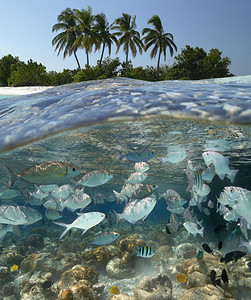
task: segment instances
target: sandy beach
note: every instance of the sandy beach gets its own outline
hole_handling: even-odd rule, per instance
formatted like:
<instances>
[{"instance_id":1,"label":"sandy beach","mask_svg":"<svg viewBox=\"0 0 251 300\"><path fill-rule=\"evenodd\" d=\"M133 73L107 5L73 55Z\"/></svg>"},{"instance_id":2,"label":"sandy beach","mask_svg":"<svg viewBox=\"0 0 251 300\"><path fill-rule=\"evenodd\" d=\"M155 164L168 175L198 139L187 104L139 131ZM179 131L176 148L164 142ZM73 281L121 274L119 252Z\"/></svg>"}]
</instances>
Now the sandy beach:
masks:
<instances>
[{"instance_id":1,"label":"sandy beach","mask_svg":"<svg viewBox=\"0 0 251 300\"><path fill-rule=\"evenodd\" d=\"M29 94L41 92L46 90L50 88L52 88L52 86L27 86L23 87L0 87L0 95L14 96L17 95L27 95Z\"/></svg>"}]
</instances>

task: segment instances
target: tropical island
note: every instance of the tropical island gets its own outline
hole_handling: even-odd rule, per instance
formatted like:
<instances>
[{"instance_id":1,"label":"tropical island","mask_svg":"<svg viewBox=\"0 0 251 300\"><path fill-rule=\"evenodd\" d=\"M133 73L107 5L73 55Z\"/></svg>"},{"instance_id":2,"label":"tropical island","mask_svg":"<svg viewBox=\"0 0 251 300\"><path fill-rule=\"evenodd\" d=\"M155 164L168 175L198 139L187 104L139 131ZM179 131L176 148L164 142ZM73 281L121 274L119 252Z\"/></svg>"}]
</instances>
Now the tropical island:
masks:
<instances>
[{"instance_id":1,"label":"tropical island","mask_svg":"<svg viewBox=\"0 0 251 300\"><path fill-rule=\"evenodd\" d=\"M92 14L92 9L89 5L88 8L79 10L67 8L58 15L57 22L52 28L52 32L57 33L52 41L52 45L58 56L61 54L66 58L73 55L76 61L76 70L65 69L61 72L51 71L47 72L45 67L41 63L35 62L31 59L26 62L20 61L19 57L15 57L10 54L3 56L0 60L0 86L54 86L68 83L109 78L120 76L150 81L173 80L183 79L186 80L192 80L225 77L234 76L230 72L228 68L231 63L230 57L221 58L222 52L217 49L211 49L208 54L203 48L186 45L181 49L181 53L174 57L174 63L170 66L160 66L160 59L162 55L165 61L168 55L172 56L178 50L172 34L164 31L161 20L158 15L154 15L147 21L148 27L143 28L142 33L136 30L136 16L124 13L110 24L105 14L101 13L96 15ZM134 67L131 58L133 59L137 54L148 55L150 50L150 60L156 59L156 66L149 65L144 68L141 66ZM94 66L90 66L89 59L92 52L100 51L100 58ZM77 53L78 49L84 49L86 56L86 61L83 68L80 63ZM118 57L111 57L112 47L115 47L115 54L122 50L125 54L125 61L121 62ZM104 59L104 52L107 47L109 56Z\"/></svg>"}]
</instances>

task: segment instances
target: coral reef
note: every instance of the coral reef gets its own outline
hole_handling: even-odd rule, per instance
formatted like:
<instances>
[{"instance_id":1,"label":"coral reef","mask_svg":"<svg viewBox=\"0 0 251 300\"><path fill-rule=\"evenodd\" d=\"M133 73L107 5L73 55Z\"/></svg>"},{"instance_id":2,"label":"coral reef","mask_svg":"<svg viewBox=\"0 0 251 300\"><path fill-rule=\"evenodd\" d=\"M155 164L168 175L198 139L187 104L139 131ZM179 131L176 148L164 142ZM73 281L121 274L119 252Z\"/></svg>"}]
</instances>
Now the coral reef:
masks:
<instances>
[{"instance_id":1,"label":"coral reef","mask_svg":"<svg viewBox=\"0 0 251 300\"><path fill-rule=\"evenodd\" d=\"M166 232L163 232L163 225L161 224L162 225L157 225L154 229L149 232L147 237L150 241L151 240L158 242L159 245L167 245L171 246L175 244L174 243L172 236L166 234Z\"/></svg>"},{"instance_id":2,"label":"coral reef","mask_svg":"<svg viewBox=\"0 0 251 300\"><path fill-rule=\"evenodd\" d=\"M119 251L116 256L107 263L106 267L106 271L109 277L118 279L127 278L130 276L132 276L135 272L133 268L133 259L132 255L133 253L138 247L143 246L146 244L144 240L140 238L137 234L133 234L135 235L128 236L120 240L118 245L119 249Z\"/></svg>"},{"instance_id":3,"label":"coral reef","mask_svg":"<svg viewBox=\"0 0 251 300\"><path fill-rule=\"evenodd\" d=\"M161 260L167 260L171 258L172 258L173 254L172 247L170 246L165 245L163 246L158 247L153 258L154 261L157 262Z\"/></svg>"},{"instance_id":4,"label":"coral reef","mask_svg":"<svg viewBox=\"0 0 251 300\"><path fill-rule=\"evenodd\" d=\"M11 274L10 273L9 268L8 268L4 266L0 266L0 286L2 286L7 282L9 282L11 278Z\"/></svg>"},{"instance_id":5,"label":"coral reef","mask_svg":"<svg viewBox=\"0 0 251 300\"><path fill-rule=\"evenodd\" d=\"M137 284L134 291L134 295L136 300L174 300L174 299L172 295L172 283L169 277L165 274L159 274L154 277L150 278L146 276Z\"/></svg>"},{"instance_id":6,"label":"coral reef","mask_svg":"<svg viewBox=\"0 0 251 300\"><path fill-rule=\"evenodd\" d=\"M61 241L52 236L44 237L42 231L34 231L31 236L22 237L17 243L7 244L1 248L0 265L0 283L1 291L0 298L11 300L17 299L24 300L108 300L154 300L177 299L181 300L242 299L246 300L251 290L250 266L248 264L251 260L251 254L247 255L236 262L220 263L221 252L214 250L212 254L205 254L199 261L196 256L198 251L201 247L201 242L177 244L177 240L162 232L159 223L156 227L146 232L145 227L140 227L137 234L133 233L133 228L129 227L118 228L120 233L124 231L124 236L111 245L90 248L88 242L91 237L92 233L82 240L72 234ZM144 245L152 246L156 254L151 258L139 257L135 255L135 250ZM219 279L224 268L228 277L228 283L221 282L221 286L214 286L209 275L213 269ZM176 275L179 271L187 276L187 281L182 283L176 281ZM118 286L121 292L117 295L110 295L110 287L113 285ZM14 263L19 266L18 271L12 272L10 270ZM99 274L102 279L98 282ZM173 246L174 241L178 247ZM45 282L50 282L46 287Z\"/></svg>"},{"instance_id":7,"label":"coral reef","mask_svg":"<svg viewBox=\"0 0 251 300\"><path fill-rule=\"evenodd\" d=\"M93 249L89 250L85 250L82 254L82 259L87 262L88 266L90 264L93 264L99 267L104 267L107 263L112 257L112 255L109 250L107 246L100 246L100 247Z\"/></svg>"},{"instance_id":8,"label":"coral reef","mask_svg":"<svg viewBox=\"0 0 251 300\"><path fill-rule=\"evenodd\" d=\"M23 245L28 249L32 248L35 249L42 249L44 246L44 240L42 235L38 234L33 234L31 235L24 240Z\"/></svg>"},{"instance_id":9,"label":"coral reef","mask_svg":"<svg viewBox=\"0 0 251 300\"><path fill-rule=\"evenodd\" d=\"M178 246L177 247L175 251L175 256L178 258L182 258L187 259L191 258L196 257L197 249L197 247L193 244L187 243L183 243Z\"/></svg>"},{"instance_id":10,"label":"coral reef","mask_svg":"<svg viewBox=\"0 0 251 300\"><path fill-rule=\"evenodd\" d=\"M240 287L241 289L246 288L251 290L251 278L250 269L247 265L247 262L251 261L251 254L249 254L245 256L245 258L240 259L236 262L232 262L228 263L228 266L229 272L231 275L231 277L236 284L236 285Z\"/></svg>"},{"instance_id":11,"label":"coral reef","mask_svg":"<svg viewBox=\"0 0 251 300\"><path fill-rule=\"evenodd\" d=\"M186 291L182 297L178 298L178 300L209 300L213 299L222 300L234 300L237 298L234 298L229 294L219 287L216 287L211 284L210 284L203 287L192 288Z\"/></svg>"},{"instance_id":12,"label":"coral reef","mask_svg":"<svg viewBox=\"0 0 251 300\"><path fill-rule=\"evenodd\" d=\"M3 286L2 293L4 297L12 296L14 294L15 288L13 283L12 282L8 282L10 283L7 283Z\"/></svg>"},{"instance_id":13,"label":"coral reef","mask_svg":"<svg viewBox=\"0 0 251 300\"><path fill-rule=\"evenodd\" d=\"M79 300L86 299L93 300L97 299L97 295L96 291L92 288L94 284L98 282L98 273L96 269L92 266L85 267L81 265L75 265L72 269L65 271L62 275L60 280L57 285L57 291L61 299L70 299L72 294L72 300L79 299Z\"/></svg>"},{"instance_id":14,"label":"coral reef","mask_svg":"<svg viewBox=\"0 0 251 300\"><path fill-rule=\"evenodd\" d=\"M126 259L126 257L129 261L131 259L129 253L125 253L123 257L123 258L116 257L109 261L107 265L106 266L106 271L109 277L119 279L127 278L132 275L134 271L130 267L127 263L128 262Z\"/></svg>"},{"instance_id":15,"label":"coral reef","mask_svg":"<svg viewBox=\"0 0 251 300\"><path fill-rule=\"evenodd\" d=\"M73 293L71 289L67 288L63 290L61 294L61 300L73 300Z\"/></svg>"},{"instance_id":16,"label":"coral reef","mask_svg":"<svg viewBox=\"0 0 251 300\"><path fill-rule=\"evenodd\" d=\"M228 275L228 279L229 281L227 285L222 283L221 288L217 286L216 288L220 289L219 293L222 293L223 297L219 295L219 300L221 297L236 298L238 294L236 280L233 280L232 274L229 270L229 264L222 263L219 261L219 257L212 255L204 255L202 260L197 260L196 258L185 260L180 263L178 263L176 267L178 271L185 273L187 276L187 281L186 285L189 290L194 289L200 291L205 290L205 295L210 294L211 292L211 286L213 286L209 274L213 269L219 277L220 276L224 268ZM238 272L243 272L240 268ZM209 299L208 297L204 299Z\"/></svg>"},{"instance_id":17,"label":"coral reef","mask_svg":"<svg viewBox=\"0 0 251 300\"><path fill-rule=\"evenodd\" d=\"M126 294L122 293L118 295L114 295L109 299L112 300L135 300L137 299L133 296L130 296Z\"/></svg>"},{"instance_id":18,"label":"coral reef","mask_svg":"<svg viewBox=\"0 0 251 300\"><path fill-rule=\"evenodd\" d=\"M143 246L146 244L144 240L140 238L139 237L137 234L133 234L133 235L128 236L124 238L119 241L119 248L122 253L125 252L129 252L130 254L136 249L141 246ZM120 255L123 256L123 255L124 254Z\"/></svg>"}]
</instances>

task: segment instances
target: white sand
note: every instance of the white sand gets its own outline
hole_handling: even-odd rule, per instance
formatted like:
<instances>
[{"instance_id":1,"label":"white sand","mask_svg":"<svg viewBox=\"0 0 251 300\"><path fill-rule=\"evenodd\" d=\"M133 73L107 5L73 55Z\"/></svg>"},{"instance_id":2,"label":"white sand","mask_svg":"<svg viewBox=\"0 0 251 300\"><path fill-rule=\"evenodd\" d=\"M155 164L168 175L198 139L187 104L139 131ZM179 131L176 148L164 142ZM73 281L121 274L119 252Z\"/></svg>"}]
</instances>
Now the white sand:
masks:
<instances>
[{"instance_id":1,"label":"white sand","mask_svg":"<svg viewBox=\"0 0 251 300\"><path fill-rule=\"evenodd\" d=\"M26 86L24 87L0 87L0 95L6 95L10 96L19 95L27 95L29 94L41 92L46 90L50 88L52 88L52 86Z\"/></svg>"}]
</instances>

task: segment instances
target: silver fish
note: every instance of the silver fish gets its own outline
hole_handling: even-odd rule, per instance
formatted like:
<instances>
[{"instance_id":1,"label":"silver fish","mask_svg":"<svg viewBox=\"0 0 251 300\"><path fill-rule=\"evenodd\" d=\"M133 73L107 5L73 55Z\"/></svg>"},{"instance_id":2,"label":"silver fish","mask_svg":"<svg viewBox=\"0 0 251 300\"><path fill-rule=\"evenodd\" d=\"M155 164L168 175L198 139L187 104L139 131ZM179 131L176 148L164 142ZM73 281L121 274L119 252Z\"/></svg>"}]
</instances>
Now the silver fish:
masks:
<instances>
[{"instance_id":1,"label":"silver fish","mask_svg":"<svg viewBox=\"0 0 251 300\"><path fill-rule=\"evenodd\" d=\"M107 232L103 232L98 235L94 237L91 243L91 244L96 245L100 245L98 246L110 244L111 243L117 239L120 235L120 234L115 232L109 231Z\"/></svg>"},{"instance_id":2,"label":"silver fish","mask_svg":"<svg viewBox=\"0 0 251 300\"><path fill-rule=\"evenodd\" d=\"M209 164L207 168L201 173L202 177L203 180L209 183L211 182L215 175L215 166L212 162L211 164Z\"/></svg>"},{"instance_id":3,"label":"silver fish","mask_svg":"<svg viewBox=\"0 0 251 300\"><path fill-rule=\"evenodd\" d=\"M54 189L51 193L52 196L58 199L64 200L68 198L69 196L70 195L74 193L74 189L71 185L67 184L66 184L64 185L63 185L59 187L58 186L55 190Z\"/></svg>"},{"instance_id":4,"label":"silver fish","mask_svg":"<svg viewBox=\"0 0 251 300\"><path fill-rule=\"evenodd\" d=\"M171 164L175 164L180 162L184 160L187 156L186 151L182 146L178 144L176 144L168 146L168 152L166 157L161 159L161 162L168 162Z\"/></svg>"},{"instance_id":5,"label":"silver fish","mask_svg":"<svg viewBox=\"0 0 251 300\"><path fill-rule=\"evenodd\" d=\"M209 166L211 163L214 164L215 168L215 173L219 176L222 181L226 175L231 181L233 184L236 175L238 172L238 170L231 170L229 167L229 160L221 154L217 152L213 151L207 151L202 153L202 156L206 165Z\"/></svg>"},{"instance_id":6,"label":"silver fish","mask_svg":"<svg viewBox=\"0 0 251 300\"><path fill-rule=\"evenodd\" d=\"M149 165L145 162L137 162L136 164L135 162L134 168L135 172L139 172L143 173L147 171L149 169Z\"/></svg>"},{"instance_id":7,"label":"silver fish","mask_svg":"<svg viewBox=\"0 0 251 300\"><path fill-rule=\"evenodd\" d=\"M52 192L59 186L56 184L53 184L49 185L41 185L38 187L41 192L48 193Z\"/></svg>"},{"instance_id":8,"label":"silver fish","mask_svg":"<svg viewBox=\"0 0 251 300\"><path fill-rule=\"evenodd\" d=\"M105 214L100 212L91 212L87 213L78 213L78 217L73 222L69 224L57 222L52 222L55 224L61 226L66 227L66 228L62 234L61 233L60 239L72 228L77 228L83 230L83 234L89 229L94 226L98 224L105 218Z\"/></svg>"},{"instance_id":9,"label":"silver fish","mask_svg":"<svg viewBox=\"0 0 251 300\"><path fill-rule=\"evenodd\" d=\"M33 192L32 194L29 190L25 189L26 190L22 191L23 198L25 199L26 203L27 203L33 206L39 206L43 203L44 199L40 199L33 196Z\"/></svg>"},{"instance_id":10,"label":"silver fish","mask_svg":"<svg viewBox=\"0 0 251 300\"><path fill-rule=\"evenodd\" d=\"M212 209L214 208L214 204L212 200L209 200L208 203L208 207Z\"/></svg>"},{"instance_id":11,"label":"silver fish","mask_svg":"<svg viewBox=\"0 0 251 300\"><path fill-rule=\"evenodd\" d=\"M35 185L35 190L33 192L29 192L27 189L28 196L29 198L33 197L37 199L42 200L48 196L50 194L47 192L43 192L36 186Z\"/></svg>"},{"instance_id":12,"label":"silver fish","mask_svg":"<svg viewBox=\"0 0 251 300\"><path fill-rule=\"evenodd\" d=\"M161 194L161 196L165 198L168 206L168 208L178 208L183 206L187 201L182 198L175 190L168 189L165 193Z\"/></svg>"},{"instance_id":13,"label":"silver fish","mask_svg":"<svg viewBox=\"0 0 251 300\"><path fill-rule=\"evenodd\" d=\"M5 190L1 190L0 193L0 199L9 200L17 197L21 195L19 191L12 189L3 189Z\"/></svg>"},{"instance_id":14,"label":"silver fish","mask_svg":"<svg viewBox=\"0 0 251 300\"><path fill-rule=\"evenodd\" d=\"M117 202L118 203L124 202L123 201L127 203L128 201L128 200L137 189L143 186L143 184L138 184L132 185L128 183L127 184L123 186L120 192L113 190L113 192L116 198Z\"/></svg>"},{"instance_id":15,"label":"silver fish","mask_svg":"<svg viewBox=\"0 0 251 300\"><path fill-rule=\"evenodd\" d=\"M248 241L248 225L246 221L242 218L240 218L240 223L237 225L239 226L242 233ZM250 226L251 228L251 225Z\"/></svg>"},{"instance_id":16,"label":"silver fish","mask_svg":"<svg viewBox=\"0 0 251 300\"><path fill-rule=\"evenodd\" d=\"M88 206L91 202L92 201L89 195L83 192L84 189L80 190L81 189L76 189L76 191L70 196L65 200L60 202L61 204L61 209L59 210L63 210L65 207L72 211L74 211L78 209L83 209Z\"/></svg>"},{"instance_id":17,"label":"silver fish","mask_svg":"<svg viewBox=\"0 0 251 300\"><path fill-rule=\"evenodd\" d=\"M144 184L134 191L131 196L131 199L142 199L150 196L151 195L157 190L158 186L153 184Z\"/></svg>"},{"instance_id":18,"label":"silver fish","mask_svg":"<svg viewBox=\"0 0 251 300\"><path fill-rule=\"evenodd\" d=\"M185 210L183 214L183 218L187 221L195 223L197 222L197 219L195 215L194 214L193 209L192 211L190 206L188 206Z\"/></svg>"},{"instance_id":19,"label":"silver fish","mask_svg":"<svg viewBox=\"0 0 251 300\"><path fill-rule=\"evenodd\" d=\"M238 247L242 248L241 247L247 248L246 249L246 251L249 253L251 253L251 242L250 238L248 241L244 241L240 236L240 239Z\"/></svg>"},{"instance_id":20,"label":"silver fish","mask_svg":"<svg viewBox=\"0 0 251 300\"><path fill-rule=\"evenodd\" d=\"M47 219L54 221L60 218L62 218L62 214L59 212L57 210L48 208L49 209L46 209L45 215Z\"/></svg>"},{"instance_id":21,"label":"silver fish","mask_svg":"<svg viewBox=\"0 0 251 300\"><path fill-rule=\"evenodd\" d=\"M9 182L9 186L13 185L17 179L21 179L29 183L40 185L58 184L60 185L66 183L72 179L79 174L75 167L69 164L64 162L52 161L48 161L41 163L28 168L19 175L15 175L5 164L4 166L7 170L9 174L10 178Z\"/></svg>"},{"instance_id":22,"label":"silver fish","mask_svg":"<svg viewBox=\"0 0 251 300\"><path fill-rule=\"evenodd\" d=\"M130 161L135 162L145 162L151 159L155 156L155 153L150 149L142 149L144 150L139 150L131 151L124 155L121 155L120 159L125 158Z\"/></svg>"},{"instance_id":23,"label":"silver fish","mask_svg":"<svg viewBox=\"0 0 251 300\"><path fill-rule=\"evenodd\" d=\"M189 233L193 235L194 237L198 234L200 234L202 238L203 237L204 227L201 227L199 230L197 223L190 222L188 221L189 222L184 222L183 225Z\"/></svg>"},{"instance_id":24,"label":"silver fish","mask_svg":"<svg viewBox=\"0 0 251 300\"><path fill-rule=\"evenodd\" d=\"M127 180L124 181L127 183L129 183L133 185L141 183L146 179L148 175L145 173L137 172L132 173L130 176L129 176Z\"/></svg>"},{"instance_id":25,"label":"silver fish","mask_svg":"<svg viewBox=\"0 0 251 300\"><path fill-rule=\"evenodd\" d=\"M78 184L90 187L94 187L102 185L108 182L113 176L113 175L105 171L93 171L84 175L78 182Z\"/></svg>"},{"instance_id":26,"label":"silver fish","mask_svg":"<svg viewBox=\"0 0 251 300\"><path fill-rule=\"evenodd\" d=\"M61 201L55 198L50 198L52 199L49 199L45 202L44 202L43 206L48 209L60 210L61 208Z\"/></svg>"},{"instance_id":27,"label":"silver fish","mask_svg":"<svg viewBox=\"0 0 251 300\"><path fill-rule=\"evenodd\" d=\"M176 215L172 213L170 217L169 224L172 231L176 234L177 234L178 228L180 223L177 216Z\"/></svg>"},{"instance_id":28,"label":"silver fish","mask_svg":"<svg viewBox=\"0 0 251 300\"><path fill-rule=\"evenodd\" d=\"M220 199L223 199L228 203L224 205L229 205L232 209L232 210L236 217L240 216L244 218L247 223L251 224L251 191L248 190L240 187L232 186L227 186L220 195Z\"/></svg>"},{"instance_id":29,"label":"silver fish","mask_svg":"<svg viewBox=\"0 0 251 300\"><path fill-rule=\"evenodd\" d=\"M19 231L18 226L10 225L5 226L5 225L0 224L0 241L2 241L5 237L8 232L10 232L14 233L19 236L21 236L20 229Z\"/></svg>"},{"instance_id":30,"label":"silver fish","mask_svg":"<svg viewBox=\"0 0 251 300\"><path fill-rule=\"evenodd\" d=\"M26 225L35 223L42 219L42 215L36 210L30 207L22 206L6 206L2 205L1 207L0 205L0 223L4 224L21 225Z\"/></svg>"},{"instance_id":31,"label":"silver fish","mask_svg":"<svg viewBox=\"0 0 251 300\"><path fill-rule=\"evenodd\" d=\"M116 221L118 224L119 220L124 219L133 224L134 224L139 220L143 220L148 216L155 206L156 204L156 199L152 197L148 197L140 200L137 200L137 199L128 203L121 214L119 214L115 212L116 216Z\"/></svg>"},{"instance_id":32,"label":"silver fish","mask_svg":"<svg viewBox=\"0 0 251 300\"><path fill-rule=\"evenodd\" d=\"M168 206L167 205L167 210L172 213L175 214L183 214L183 213L185 210L185 208L181 206L180 207L172 208Z\"/></svg>"}]
</instances>

